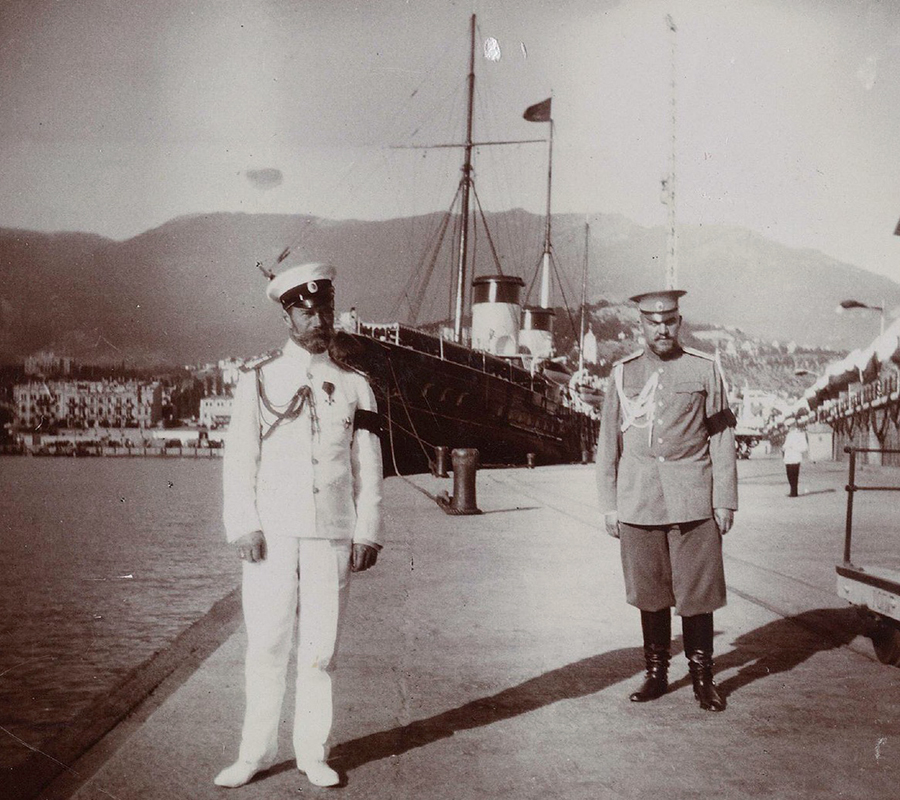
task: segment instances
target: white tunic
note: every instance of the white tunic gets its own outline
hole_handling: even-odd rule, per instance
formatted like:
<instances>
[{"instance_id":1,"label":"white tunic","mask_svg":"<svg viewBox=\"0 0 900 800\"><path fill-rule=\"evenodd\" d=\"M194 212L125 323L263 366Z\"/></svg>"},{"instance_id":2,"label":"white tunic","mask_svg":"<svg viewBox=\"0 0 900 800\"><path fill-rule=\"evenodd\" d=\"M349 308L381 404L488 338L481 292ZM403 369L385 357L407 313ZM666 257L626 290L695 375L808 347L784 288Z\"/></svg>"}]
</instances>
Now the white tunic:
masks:
<instances>
[{"instance_id":1,"label":"white tunic","mask_svg":"<svg viewBox=\"0 0 900 800\"><path fill-rule=\"evenodd\" d=\"M227 540L232 542L253 531L261 530L266 536L352 540L358 543L381 545L382 460L379 436L365 429L354 430L354 416L357 409L374 412L377 408L374 395L365 376L339 368L326 353L314 355L289 340L281 355L256 369L242 372L236 387L223 464L224 518ZM303 398L302 410L296 418L281 420L265 405L258 382L271 408L280 413Z\"/></svg>"}]
</instances>

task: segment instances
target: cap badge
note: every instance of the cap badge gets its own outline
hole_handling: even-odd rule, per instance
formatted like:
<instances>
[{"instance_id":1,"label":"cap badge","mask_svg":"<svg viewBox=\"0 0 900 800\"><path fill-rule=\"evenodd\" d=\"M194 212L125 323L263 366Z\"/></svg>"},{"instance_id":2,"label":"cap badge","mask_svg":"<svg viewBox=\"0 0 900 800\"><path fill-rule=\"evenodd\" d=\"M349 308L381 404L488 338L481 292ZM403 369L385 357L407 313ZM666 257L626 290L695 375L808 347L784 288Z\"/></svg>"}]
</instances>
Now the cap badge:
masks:
<instances>
[{"instance_id":1,"label":"cap badge","mask_svg":"<svg viewBox=\"0 0 900 800\"><path fill-rule=\"evenodd\" d=\"M314 281L312 281L307 284L307 289L312 295L318 291L318 284Z\"/></svg>"},{"instance_id":2,"label":"cap badge","mask_svg":"<svg viewBox=\"0 0 900 800\"><path fill-rule=\"evenodd\" d=\"M658 312L660 312L663 310L664 306L663 302L660 300L658 300L655 305Z\"/></svg>"}]
</instances>

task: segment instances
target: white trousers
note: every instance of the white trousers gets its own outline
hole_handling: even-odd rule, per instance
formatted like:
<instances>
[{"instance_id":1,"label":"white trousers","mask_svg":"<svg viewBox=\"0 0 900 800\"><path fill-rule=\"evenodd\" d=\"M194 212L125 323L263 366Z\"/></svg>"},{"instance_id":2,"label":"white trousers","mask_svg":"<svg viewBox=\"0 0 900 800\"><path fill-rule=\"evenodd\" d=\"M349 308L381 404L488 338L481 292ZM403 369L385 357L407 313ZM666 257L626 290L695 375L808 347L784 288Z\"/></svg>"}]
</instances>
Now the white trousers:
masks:
<instances>
[{"instance_id":1,"label":"white trousers","mask_svg":"<svg viewBox=\"0 0 900 800\"><path fill-rule=\"evenodd\" d=\"M350 540L305 539L266 537L267 551L264 561L243 564L242 602L248 640L245 667L246 705L239 759L253 763L272 764L277 757L279 727L289 661L295 626L297 630L297 672L293 738L294 753L299 765L326 758L333 713L331 672L334 667L343 612L348 594L351 544Z\"/></svg>"}]
</instances>

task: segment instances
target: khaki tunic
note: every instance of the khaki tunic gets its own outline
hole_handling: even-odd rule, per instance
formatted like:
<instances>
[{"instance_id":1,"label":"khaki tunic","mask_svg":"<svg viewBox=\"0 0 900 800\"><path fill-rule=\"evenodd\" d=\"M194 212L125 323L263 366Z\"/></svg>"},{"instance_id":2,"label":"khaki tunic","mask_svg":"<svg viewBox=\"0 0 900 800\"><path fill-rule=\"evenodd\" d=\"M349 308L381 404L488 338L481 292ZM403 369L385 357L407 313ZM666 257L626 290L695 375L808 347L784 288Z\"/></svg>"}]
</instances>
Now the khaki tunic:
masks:
<instances>
[{"instance_id":1,"label":"khaki tunic","mask_svg":"<svg viewBox=\"0 0 900 800\"><path fill-rule=\"evenodd\" d=\"M616 511L621 525L621 553L628 603L648 612L674 606L677 613L687 617L710 612L725 605L726 594L720 533L712 517L714 508L738 509L734 418L727 404L727 391L715 361L708 355L686 350L665 361L648 349L617 363L604 401L597 457L597 477L601 513Z\"/></svg>"},{"instance_id":2,"label":"khaki tunic","mask_svg":"<svg viewBox=\"0 0 900 800\"><path fill-rule=\"evenodd\" d=\"M685 349L677 357L663 360L648 349L617 363L604 399L597 453L597 480L601 514L616 510L620 521L643 526L665 525L710 518L714 508L738 509L736 455L733 422L724 382L713 357ZM617 370L621 375L622 390L629 401L636 401L651 379L656 386L646 405L647 414L638 418L622 432L625 416L615 384Z\"/></svg>"}]
</instances>

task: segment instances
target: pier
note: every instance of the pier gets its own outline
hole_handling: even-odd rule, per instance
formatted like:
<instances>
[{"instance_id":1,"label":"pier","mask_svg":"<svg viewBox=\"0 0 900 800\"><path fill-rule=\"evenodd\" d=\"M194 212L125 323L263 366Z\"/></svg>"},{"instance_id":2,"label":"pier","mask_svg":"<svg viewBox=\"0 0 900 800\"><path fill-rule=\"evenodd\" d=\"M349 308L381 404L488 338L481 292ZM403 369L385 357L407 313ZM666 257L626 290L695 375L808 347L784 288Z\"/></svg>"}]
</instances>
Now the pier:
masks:
<instances>
[{"instance_id":1,"label":"pier","mask_svg":"<svg viewBox=\"0 0 900 800\"><path fill-rule=\"evenodd\" d=\"M433 499L451 483L428 475L385 482L387 545L373 571L355 577L335 681L336 705L331 764L346 777L346 785L329 793L338 798L445 800L473 798L707 798L895 798L900 780L900 671L877 662L856 612L837 596L835 571L843 546L846 466L831 462L803 465L800 498L789 500L783 466L777 458L740 461L741 508L724 543L729 603L715 615L717 679L729 702L724 714L702 712L694 699L675 618L670 692L655 702L634 705L627 698L643 676L639 613L625 604L617 542L602 532L591 465L479 471L477 516L446 516ZM238 790L215 788L212 777L236 758L243 707L244 632L234 591L186 635L137 674L106 715L109 731L96 724L31 756L27 769L12 776L18 799L189 800L321 796L294 767L287 723L277 764ZM861 526L889 531L895 528L896 502L880 495L859 510ZM865 466L864 474L900 485L900 469ZM284 718L293 708L289 689Z\"/></svg>"}]
</instances>

